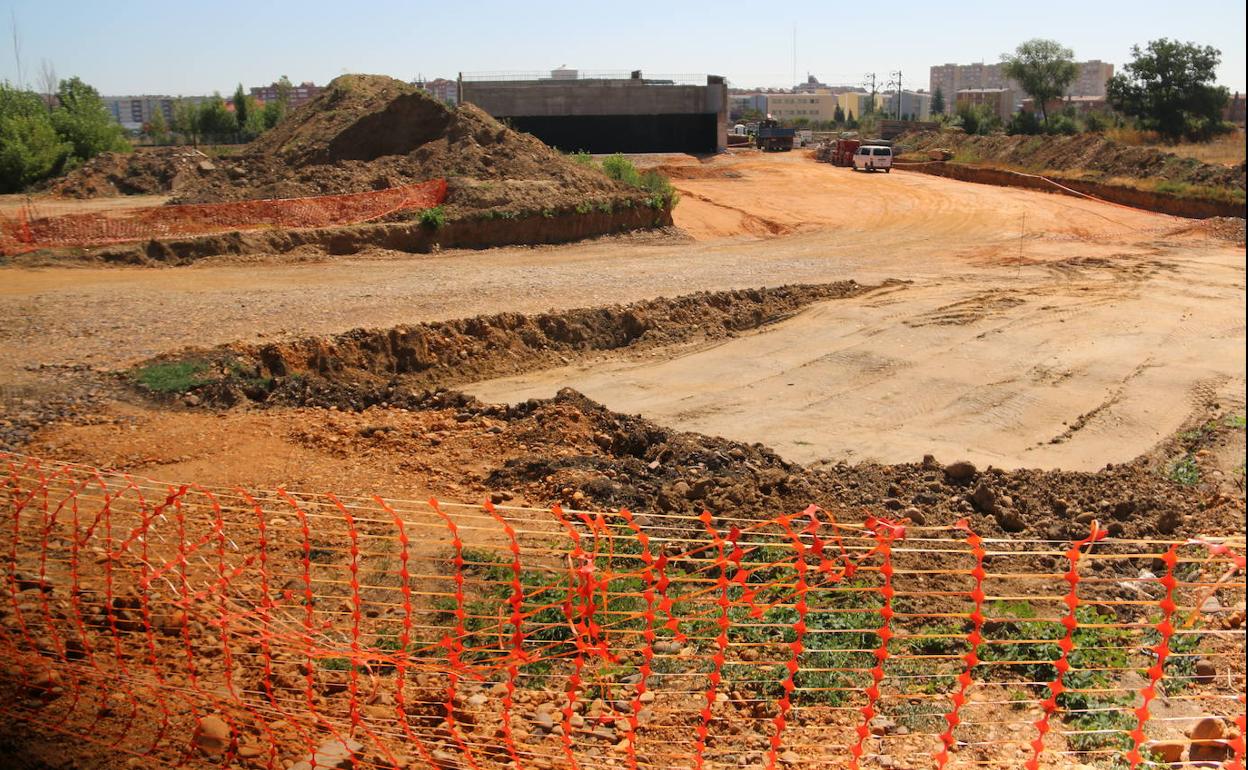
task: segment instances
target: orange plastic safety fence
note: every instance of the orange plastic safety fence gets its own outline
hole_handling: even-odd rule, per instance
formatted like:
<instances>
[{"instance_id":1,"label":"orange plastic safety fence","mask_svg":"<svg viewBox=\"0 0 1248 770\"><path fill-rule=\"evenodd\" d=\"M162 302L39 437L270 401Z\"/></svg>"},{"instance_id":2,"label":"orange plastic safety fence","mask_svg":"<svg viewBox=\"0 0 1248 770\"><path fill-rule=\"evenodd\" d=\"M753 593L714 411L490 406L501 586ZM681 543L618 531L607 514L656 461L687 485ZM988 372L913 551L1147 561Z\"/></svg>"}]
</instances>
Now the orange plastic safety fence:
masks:
<instances>
[{"instance_id":1,"label":"orange plastic safety fence","mask_svg":"<svg viewBox=\"0 0 1248 770\"><path fill-rule=\"evenodd\" d=\"M1097 526L1075 543L984 537L963 520L946 528L866 516L848 523L819 508L759 517L547 510L169 484L86 467L0 453L0 574L0 708L6 728L88 760L91 751L155 767L313 768L519 768L870 767L897 761L916 768L1053 768L1115 761L1155 768L1162 746L1181 746L1181 763L1204 762L1211 752L1229 767L1244 767L1243 538L1152 541L1111 539ZM1214 719L1224 737L1188 742L1185 734L1198 715ZM1213 681L1193 665L1197 657L1218 671Z\"/></svg>"},{"instance_id":2,"label":"orange plastic safety fence","mask_svg":"<svg viewBox=\"0 0 1248 770\"><path fill-rule=\"evenodd\" d=\"M448 189L444 178L426 182L367 192L285 199L252 200L222 203L157 206L139 208L120 205L114 210L100 210L96 207L78 212L56 214L43 213L45 209L66 209L70 204L32 204L21 207L11 216L0 215L0 254L9 256L46 248L89 247L119 243L192 236L265 228L297 229L349 225L370 221L400 211L435 207L444 201Z\"/></svg>"}]
</instances>

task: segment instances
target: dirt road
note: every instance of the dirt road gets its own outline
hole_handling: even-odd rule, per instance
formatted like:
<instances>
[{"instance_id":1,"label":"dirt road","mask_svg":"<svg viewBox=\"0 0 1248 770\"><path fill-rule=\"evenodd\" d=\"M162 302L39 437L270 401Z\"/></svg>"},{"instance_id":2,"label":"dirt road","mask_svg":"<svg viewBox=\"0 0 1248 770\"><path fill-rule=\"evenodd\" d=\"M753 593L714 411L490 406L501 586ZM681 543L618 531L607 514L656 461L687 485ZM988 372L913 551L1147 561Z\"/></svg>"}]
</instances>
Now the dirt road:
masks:
<instances>
[{"instance_id":1,"label":"dirt road","mask_svg":"<svg viewBox=\"0 0 1248 770\"><path fill-rule=\"evenodd\" d=\"M1244 250L1190 231L1190 222L1088 201L907 174L859 175L789 154L669 163L683 197L675 220L695 240L637 237L549 248L516 248L419 256L384 253L300 263L223 262L179 269L5 269L0 284L0 382L29 383L47 376L33 366L83 363L111 369L180 347L509 311L526 312L627 301L694 291L849 279L871 284L892 277L912 282L903 288L819 307L767 331L680 358L585 372L558 370L473 387L484 396L517 399L571 385L616 409L640 411L669 425L769 443L793 459L915 460L925 452L964 454L1002 465L1090 467L1142 453L1207 400L1241 401L1244 387Z\"/></svg>"}]
</instances>

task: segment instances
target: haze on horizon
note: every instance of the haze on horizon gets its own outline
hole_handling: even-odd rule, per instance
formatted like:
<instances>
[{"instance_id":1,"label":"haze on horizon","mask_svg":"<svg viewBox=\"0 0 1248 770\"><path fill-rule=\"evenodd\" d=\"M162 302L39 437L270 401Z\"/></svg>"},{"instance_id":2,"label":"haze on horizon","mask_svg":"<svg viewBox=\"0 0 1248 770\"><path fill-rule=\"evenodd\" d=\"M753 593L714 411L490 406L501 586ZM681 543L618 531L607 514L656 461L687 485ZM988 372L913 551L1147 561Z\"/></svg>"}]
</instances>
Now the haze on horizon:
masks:
<instances>
[{"instance_id":1,"label":"haze on horizon","mask_svg":"<svg viewBox=\"0 0 1248 770\"><path fill-rule=\"evenodd\" d=\"M380 0L365 7L326 0L268 4L221 0L210 10L142 0L113 5L62 0L11 0L0 8L4 34L0 79L36 87L45 61L63 78L76 74L105 94L205 94L267 84L282 75L323 84L346 71L385 74L403 79L453 77L459 72L544 71L563 65L591 71L642 71L655 74L722 74L736 87L788 87L812 74L827 84L860 84L870 71L884 84L899 69L905 88L927 88L930 65L995 61L1022 41L1035 37L1053 38L1073 49L1077 59L1102 59L1120 67L1130 59L1130 46L1165 37L1214 46L1223 52L1218 82L1234 91L1245 91L1245 3L1223 0L1180 7L1161 0L1083 4L1065 0L1009 9L981 0L962 3L952 10L913 0L899 0L887 15L872 12L879 34L864 34L851 6L824 4L799 11L786 5L760 15L757 4L734 1L670 3L642 0L629 4L590 4L559 0L523 5L486 0L472 6Z\"/></svg>"}]
</instances>

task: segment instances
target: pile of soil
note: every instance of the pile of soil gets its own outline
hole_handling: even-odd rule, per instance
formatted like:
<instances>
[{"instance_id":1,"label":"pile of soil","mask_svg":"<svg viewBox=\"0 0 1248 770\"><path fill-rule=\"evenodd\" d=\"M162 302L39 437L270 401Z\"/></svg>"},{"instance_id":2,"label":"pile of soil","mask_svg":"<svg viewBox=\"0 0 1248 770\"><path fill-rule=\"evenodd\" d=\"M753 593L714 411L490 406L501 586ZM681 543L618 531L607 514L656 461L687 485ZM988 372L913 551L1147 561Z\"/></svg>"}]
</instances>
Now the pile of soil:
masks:
<instances>
[{"instance_id":1,"label":"pile of soil","mask_svg":"<svg viewBox=\"0 0 1248 770\"><path fill-rule=\"evenodd\" d=\"M875 288L852 282L699 293L673 298L659 298L628 304L527 315L508 313L382 329L358 329L329 337L311 337L261 346L234 343L209 350L189 350L135 367L138 373L154 365L189 363L207 368L190 394L201 400L230 405L250 399L279 402L290 397L287 385L309 375L366 386L388 383L398 376L408 390L441 387L557 366L604 351L645 352L660 346L687 345L712 342L785 319L813 302L851 297Z\"/></svg>"},{"instance_id":2,"label":"pile of soil","mask_svg":"<svg viewBox=\"0 0 1248 770\"><path fill-rule=\"evenodd\" d=\"M88 161L65 177L55 180L50 187L50 191L62 197L83 199L124 195L157 194L175 193L188 183L215 169L215 165L206 154L196 149L187 147L166 147L162 148L140 148L131 153L103 153Z\"/></svg>"},{"instance_id":3,"label":"pile of soil","mask_svg":"<svg viewBox=\"0 0 1248 770\"><path fill-rule=\"evenodd\" d=\"M1148 147L1124 145L1098 134L1083 134L1072 136L970 135L960 132L925 131L906 135L897 142L903 152L922 153L916 160L928 160L928 150L946 149L967 162L1024 169L1036 172L1049 171L1079 172L1081 179L1118 178L1159 180L1208 187L1245 190L1246 170L1244 163L1234 167L1206 163Z\"/></svg>"},{"instance_id":4,"label":"pile of soil","mask_svg":"<svg viewBox=\"0 0 1248 770\"><path fill-rule=\"evenodd\" d=\"M174 203L199 203L364 192L438 178L449 179L447 205L454 213L490 209L533 211L567 209L585 201L645 200L643 194L590 168L576 163L529 135L517 133L474 106L448 107L417 87L385 76L345 75L335 79L319 96L298 109L279 125L244 148L237 156L183 167L184 149L145 152L143 164L123 163L125 156L107 156L70 174L55 186L62 195L82 197L124 193L142 183L144 192L175 192Z\"/></svg>"}]
</instances>

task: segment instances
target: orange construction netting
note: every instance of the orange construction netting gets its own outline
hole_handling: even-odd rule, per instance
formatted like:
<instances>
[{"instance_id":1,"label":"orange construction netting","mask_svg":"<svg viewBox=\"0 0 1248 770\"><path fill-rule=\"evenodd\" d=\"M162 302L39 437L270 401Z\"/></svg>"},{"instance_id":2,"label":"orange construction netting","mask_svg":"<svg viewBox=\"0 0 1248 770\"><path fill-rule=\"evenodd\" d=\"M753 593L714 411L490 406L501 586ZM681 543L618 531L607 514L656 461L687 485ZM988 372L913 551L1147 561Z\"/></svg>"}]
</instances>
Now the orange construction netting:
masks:
<instances>
[{"instance_id":1,"label":"orange construction netting","mask_svg":"<svg viewBox=\"0 0 1248 770\"><path fill-rule=\"evenodd\" d=\"M170 483L0 452L0 725L50 745L120 757L131 766L281 768L529 768L1018 768L1244 766L1243 536L1164 541L1111 539L1094 521L1077 542L981 537L965 522L925 527L868 515L841 519L815 506L796 513L681 516L457 504Z\"/></svg>"}]
</instances>

